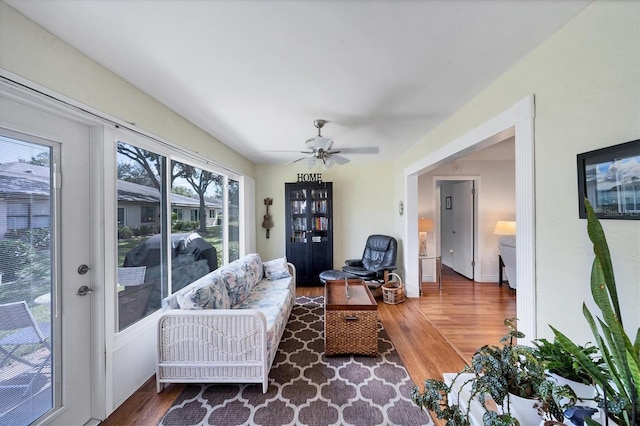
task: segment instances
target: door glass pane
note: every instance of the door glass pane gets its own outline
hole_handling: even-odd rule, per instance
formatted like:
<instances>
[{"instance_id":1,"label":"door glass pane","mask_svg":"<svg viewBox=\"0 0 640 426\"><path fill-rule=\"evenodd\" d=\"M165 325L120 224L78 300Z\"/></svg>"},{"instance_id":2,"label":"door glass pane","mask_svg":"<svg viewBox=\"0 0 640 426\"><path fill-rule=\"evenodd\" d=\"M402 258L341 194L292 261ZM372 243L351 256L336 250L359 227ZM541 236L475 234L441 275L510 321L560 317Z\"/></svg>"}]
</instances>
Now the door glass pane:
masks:
<instances>
[{"instance_id":1,"label":"door glass pane","mask_svg":"<svg viewBox=\"0 0 640 426\"><path fill-rule=\"evenodd\" d=\"M52 311L51 307L53 251L50 224L53 213L52 164L52 151L50 147L0 136L0 424L28 425L53 408L52 370Z\"/></svg>"},{"instance_id":2,"label":"door glass pane","mask_svg":"<svg viewBox=\"0 0 640 426\"><path fill-rule=\"evenodd\" d=\"M172 260L172 279L171 288L172 292L178 291L188 284L216 269L222 263L221 258L223 242L222 235L222 228L217 220L220 214L222 205L221 194L222 176L218 174L177 161L172 161L171 188L172 229L172 240L176 248ZM188 222L182 218L189 218Z\"/></svg>"},{"instance_id":3,"label":"door glass pane","mask_svg":"<svg viewBox=\"0 0 640 426\"><path fill-rule=\"evenodd\" d=\"M164 215L166 202L164 181L166 158L153 152L122 142L117 142L117 193L118 219L118 329L122 330L160 308L162 299L167 293L167 256L166 229Z\"/></svg>"},{"instance_id":4,"label":"door glass pane","mask_svg":"<svg viewBox=\"0 0 640 426\"><path fill-rule=\"evenodd\" d=\"M229 255L229 262L238 259L240 255L239 233L240 220L239 207L240 200L239 195L239 182L230 178L228 181L228 225L229 245L228 249Z\"/></svg>"}]
</instances>

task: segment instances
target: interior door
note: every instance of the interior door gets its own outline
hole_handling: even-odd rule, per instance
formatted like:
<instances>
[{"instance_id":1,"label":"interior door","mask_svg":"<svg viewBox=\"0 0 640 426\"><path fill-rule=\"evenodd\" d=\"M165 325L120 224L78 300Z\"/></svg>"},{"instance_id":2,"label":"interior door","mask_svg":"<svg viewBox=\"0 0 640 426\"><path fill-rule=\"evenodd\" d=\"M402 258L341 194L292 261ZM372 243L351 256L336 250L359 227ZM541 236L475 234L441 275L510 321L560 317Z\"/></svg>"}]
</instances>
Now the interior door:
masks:
<instances>
[{"instance_id":1,"label":"interior door","mask_svg":"<svg viewBox=\"0 0 640 426\"><path fill-rule=\"evenodd\" d=\"M453 241L454 252L453 261L453 270L470 279L474 279L474 181L464 181L453 184L453 196L452 200L454 236Z\"/></svg>"},{"instance_id":2,"label":"interior door","mask_svg":"<svg viewBox=\"0 0 640 426\"><path fill-rule=\"evenodd\" d=\"M91 314L92 292L89 163L89 127L61 116L56 112L28 104L13 93L0 91L0 172L13 174L13 199L4 198L3 203L13 204L11 208L0 209L0 238L4 244L22 248L35 258L30 266L22 268L10 277L13 283L5 282L0 287L0 303L14 302L25 303L45 338L45 343L29 356L45 359L43 367L35 371L26 363L23 372L39 375L33 386L25 391L17 406L5 408L0 423L18 425L44 422L53 425L83 424L90 420L92 383L91 364ZM9 294L5 292L12 284L30 290ZM0 375L0 388L9 377ZM14 237L27 235L20 241ZM11 366L19 362L11 359Z\"/></svg>"}]
</instances>

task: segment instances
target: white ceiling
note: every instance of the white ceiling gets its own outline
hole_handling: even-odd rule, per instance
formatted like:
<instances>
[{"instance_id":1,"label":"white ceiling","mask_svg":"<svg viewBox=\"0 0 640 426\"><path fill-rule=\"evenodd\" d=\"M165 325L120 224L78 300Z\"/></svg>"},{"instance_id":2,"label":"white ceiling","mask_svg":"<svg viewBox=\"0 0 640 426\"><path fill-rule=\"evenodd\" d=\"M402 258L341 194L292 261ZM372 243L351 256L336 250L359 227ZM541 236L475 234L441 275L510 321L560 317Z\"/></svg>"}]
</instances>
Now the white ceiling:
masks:
<instances>
[{"instance_id":1,"label":"white ceiling","mask_svg":"<svg viewBox=\"0 0 640 426\"><path fill-rule=\"evenodd\" d=\"M300 157L297 153L266 153L267 150L303 150L305 141L317 133L312 120L319 118L328 120L322 134L333 139L335 148L379 146L380 154L344 155L354 161L388 161L420 140L427 133L468 101L587 6L590 0L529 0L525 1L483 0L266 1L262 0L221 1L83 0L5 0L9 5L256 163L282 163Z\"/></svg>"}]
</instances>

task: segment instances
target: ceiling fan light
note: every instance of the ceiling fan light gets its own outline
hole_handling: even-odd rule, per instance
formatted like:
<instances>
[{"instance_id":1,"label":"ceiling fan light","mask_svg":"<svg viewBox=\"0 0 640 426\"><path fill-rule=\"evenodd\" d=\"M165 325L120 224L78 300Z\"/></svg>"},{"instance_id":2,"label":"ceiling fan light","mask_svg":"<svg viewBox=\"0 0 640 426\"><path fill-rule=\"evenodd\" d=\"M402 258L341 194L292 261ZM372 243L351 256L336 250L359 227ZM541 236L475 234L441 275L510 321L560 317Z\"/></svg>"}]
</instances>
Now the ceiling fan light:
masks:
<instances>
[{"instance_id":1,"label":"ceiling fan light","mask_svg":"<svg viewBox=\"0 0 640 426\"><path fill-rule=\"evenodd\" d=\"M334 159L331 157L327 157L329 158L323 159L323 169L326 170L332 167L335 163Z\"/></svg>"},{"instance_id":2,"label":"ceiling fan light","mask_svg":"<svg viewBox=\"0 0 640 426\"><path fill-rule=\"evenodd\" d=\"M316 160L315 156L308 156L306 162L307 160L307 166L310 168L314 167L317 163L317 158Z\"/></svg>"},{"instance_id":3,"label":"ceiling fan light","mask_svg":"<svg viewBox=\"0 0 640 426\"><path fill-rule=\"evenodd\" d=\"M317 149L329 150L334 142L329 138L320 136L316 136L316 137L308 139L305 143L307 147L307 149L312 150L319 150Z\"/></svg>"}]
</instances>

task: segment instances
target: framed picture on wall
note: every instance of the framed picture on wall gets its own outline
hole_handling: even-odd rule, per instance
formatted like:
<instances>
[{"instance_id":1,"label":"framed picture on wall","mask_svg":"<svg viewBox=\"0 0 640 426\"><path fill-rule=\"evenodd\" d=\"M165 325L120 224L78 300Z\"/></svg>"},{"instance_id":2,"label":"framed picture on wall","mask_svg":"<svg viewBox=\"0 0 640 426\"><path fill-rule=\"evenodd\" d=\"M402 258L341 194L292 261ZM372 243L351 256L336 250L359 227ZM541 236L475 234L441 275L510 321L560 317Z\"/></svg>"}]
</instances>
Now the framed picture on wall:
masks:
<instances>
[{"instance_id":1,"label":"framed picture on wall","mask_svg":"<svg viewBox=\"0 0 640 426\"><path fill-rule=\"evenodd\" d=\"M600 219L640 220L640 139L621 144L583 153L577 155L579 203L579 212L580 218L586 218L586 212L584 198L588 199Z\"/></svg>"},{"instance_id":2,"label":"framed picture on wall","mask_svg":"<svg viewBox=\"0 0 640 426\"><path fill-rule=\"evenodd\" d=\"M447 196L445 199L445 208L448 209L452 209L452 198L451 196Z\"/></svg>"}]
</instances>

